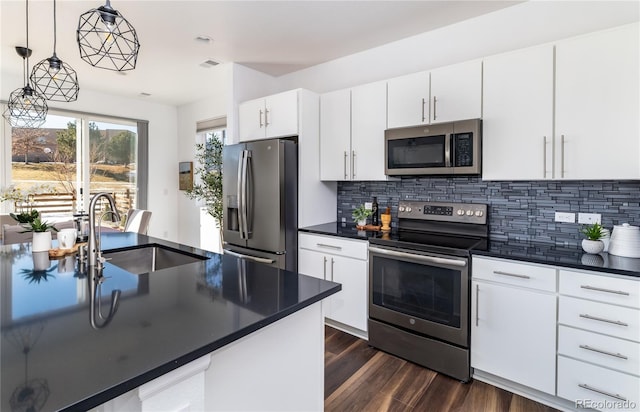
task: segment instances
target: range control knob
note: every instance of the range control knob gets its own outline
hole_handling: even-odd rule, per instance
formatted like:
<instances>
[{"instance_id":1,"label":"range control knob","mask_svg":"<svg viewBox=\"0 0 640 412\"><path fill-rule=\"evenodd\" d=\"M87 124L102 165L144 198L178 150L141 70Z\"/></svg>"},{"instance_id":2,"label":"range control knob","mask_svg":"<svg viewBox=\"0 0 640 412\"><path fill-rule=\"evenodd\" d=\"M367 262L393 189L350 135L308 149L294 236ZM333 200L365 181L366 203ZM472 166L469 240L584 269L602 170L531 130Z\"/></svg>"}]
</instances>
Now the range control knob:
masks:
<instances>
[{"instance_id":1,"label":"range control knob","mask_svg":"<svg viewBox=\"0 0 640 412\"><path fill-rule=\"evenodd\" d=\"M475 212L475 216L479 217L483 216L483 211L479 210L478 210L476 211Z\"/></svg>"},{"instance_id":2,"label":"range control knob","mask_svg":"<svg viewBox=\"0 0 640 412\"><path fill-rule=\"evenodd\" d=\"M458 214L456 215L463 216L465 213L466 212L462 209L458 209L456 213Z\"/></svg>"},{"instance_id":3,"label":"range control knob","mask_svg":"<svg viewBox=\"0 0 640 412\"><path fill-rule=\"evenodd\" d=\"M405 207L403 206L399 206L399 210L400 212L404 212L405 211Z\"/></svg>"},{"instance_id":4,"label":"range control knob","mask_svg":"<svg viewBox=\"0 0 640 412\"><path fill-rule=\"evenodd\" d=\"M467 216L472 216L474 214L473 210L467 210L466 213Z\"/></svg>"},{"instance_id":5,"label":"range control knob","mask_svg":"<svg viewBox=\"0 0 640 412\"><path fill-rule=\"evenodd\" d=\"M412 210L412 208L408 206L406 208L406 212L411 212Z\"/></svg>"}]
</instances>

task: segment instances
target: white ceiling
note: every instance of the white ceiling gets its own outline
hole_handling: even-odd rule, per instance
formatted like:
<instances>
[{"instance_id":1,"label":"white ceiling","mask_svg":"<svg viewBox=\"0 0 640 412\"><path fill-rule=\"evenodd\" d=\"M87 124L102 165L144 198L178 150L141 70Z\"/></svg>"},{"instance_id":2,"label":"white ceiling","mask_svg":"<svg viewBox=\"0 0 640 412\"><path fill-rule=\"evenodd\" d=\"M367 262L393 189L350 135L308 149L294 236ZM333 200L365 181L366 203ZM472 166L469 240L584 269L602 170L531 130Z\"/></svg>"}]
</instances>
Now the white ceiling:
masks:
<instances>
[{"instance_id":1,"label":"white ceiling","mask_svg":"<svg viewBox=\"0 0 640 412\"><path fill-rule=\"evenodd\" d=\"M80 14L104 4L104 0L85 1L57 0L57 56L76 69L81 88L135 97L144 92L151 94L147 99L155 102L178 105L201 99L207 91L204 86L214 75L216 68L205 68L199 65L209 59L222 63L235 62L275 76L281 75L510 6L519 2L490 0L406 1L204 1L112 0L112 7L120 12L136 29L141 46L136 69L122 74L92 67L80 59L75 34ZM0 0L0 63L7 78L22 78L22 60L14 51L15 46L25 46L25 0ZM29 5L29 45L33 52L30 65L51 56L53 48L53 0L30 0ZM208 44L194 40L198 36L210 36L213 40ZM17 84L3 89L13 90L24 85Z\"/></svg>"}]
</instances>

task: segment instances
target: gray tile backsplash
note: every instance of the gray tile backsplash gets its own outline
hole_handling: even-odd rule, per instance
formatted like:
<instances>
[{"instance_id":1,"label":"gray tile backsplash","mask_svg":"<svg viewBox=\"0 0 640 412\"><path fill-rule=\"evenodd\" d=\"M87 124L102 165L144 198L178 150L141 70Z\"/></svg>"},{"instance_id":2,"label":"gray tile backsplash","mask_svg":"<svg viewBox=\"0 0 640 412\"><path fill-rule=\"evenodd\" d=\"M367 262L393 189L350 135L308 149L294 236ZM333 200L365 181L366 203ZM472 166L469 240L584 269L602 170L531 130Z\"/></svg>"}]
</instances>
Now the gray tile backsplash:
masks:
<instances>
[{"instance_id":1,"label":"gray tile backsplash","mask_svg":"<svg viewBox=\"0 0 640 412\"><path fill-rule=\"evenodd\" d=\"M640 225L640 181L539 181L505 182L483 181L478 177L410 177L388 182L339 182L337 220L344 218L351 223L351 211L359 204L372 201L373 196L377 196L380 210L384 211L387 206L392 207L392 225L397 224L397 209L399 200L448 201L485 203L489 205L490 236L495 239L533 240L547 243L576 244L583 238L579 231L580 225L576 223L554 223L555 211L576 213L581 212L602 214L602 226L609 228L615 225L627 222L634 225Z\"/></svg>"}]
</instances>

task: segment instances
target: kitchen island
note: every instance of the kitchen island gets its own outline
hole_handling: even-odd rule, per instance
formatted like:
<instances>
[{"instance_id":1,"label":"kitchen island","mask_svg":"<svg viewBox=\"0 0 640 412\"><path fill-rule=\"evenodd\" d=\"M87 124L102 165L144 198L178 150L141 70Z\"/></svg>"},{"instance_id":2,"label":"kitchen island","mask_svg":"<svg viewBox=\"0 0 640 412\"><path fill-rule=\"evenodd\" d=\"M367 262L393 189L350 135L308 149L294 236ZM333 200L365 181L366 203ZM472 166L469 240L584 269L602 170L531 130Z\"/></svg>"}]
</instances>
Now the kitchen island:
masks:
<instances>
[{"instance_id":1,"label":"kitchen island","mask_svg":"<svg viewBox=\"0 0 640 412\"><path fill-rule=\"evenodd\" d=\"M159 408L178 410L321 410L323 405L323 320L321 300L341 290L338 284L133 233L103 233L103 250L119 250L153 244L205 259L143 274L133 274L107 262L103 271L104 281L92 288L87 269L72 256L63 259L42 261L42 256L31 254L30 244L0 245L0 410L89 410L155 410ZM119 295L116 307L111 307L115 295Z\"/></svg>"}]
</instances>

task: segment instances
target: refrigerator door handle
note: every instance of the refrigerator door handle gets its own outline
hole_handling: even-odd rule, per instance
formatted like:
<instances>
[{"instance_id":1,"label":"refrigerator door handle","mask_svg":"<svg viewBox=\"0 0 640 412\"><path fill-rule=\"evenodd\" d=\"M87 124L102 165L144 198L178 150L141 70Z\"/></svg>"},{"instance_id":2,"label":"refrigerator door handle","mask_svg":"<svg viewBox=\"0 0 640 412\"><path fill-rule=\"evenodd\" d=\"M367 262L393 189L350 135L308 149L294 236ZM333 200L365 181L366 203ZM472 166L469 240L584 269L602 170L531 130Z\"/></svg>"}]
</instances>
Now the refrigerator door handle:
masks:
<instances>
[{"instance_id":1,"label":"refrigerator door handle","mask_svg":"<svg viewBox=\"0 0 640 412\"><path fill-rule=\"evenodd\" d=\"M240 235L241 239L245 239L245 225L243 209L243 183L244 179L243 178L244 175L243 170L245 150L240 153L240 157L238 161L238 168L237 191L237 198L239 211L238 216L238 223Z\"/></svg>"},{"instance_id":2,"label":"refrigerator door handle","mask_svg":"<svg viewBox=\"0 0 640 412\"><path fill-rule=\"evenodd\" d=\"M247 191L247 174L248 160L250 155L250 151L244 149L242 153L241 164L241 172L239 181L240 183L240 193L239 202L240 210L239 217L240 215L241 237L243 239L249 239L248 222L248 214Z\"/></svg>"},{"instance_id":3,"label":"refrigerator door handle","mask_svg":"<svg viewBox=\"0 0 640 412\"><path fill-rule=\"evenodd\" d=\"M247 150L246 153L244 170L245 188L244 198L245 200L245 226L246 238L250 240L253 230L254 193L252 177L253 176L252 171L252 154L251 150Z\"/></svg>"},{"instance_id":4,"label":"refrigerator door handle","mask_svg":"<svg viewBox=\"0 0 640 412\"><path fill-rule=\"evenodd\" d=\"M239 253L225 249L224 252L226 254L243 259L249 260L260 263L272 264L276 261L272 259L258 257Z\"/></svg>"}]
</instances>

